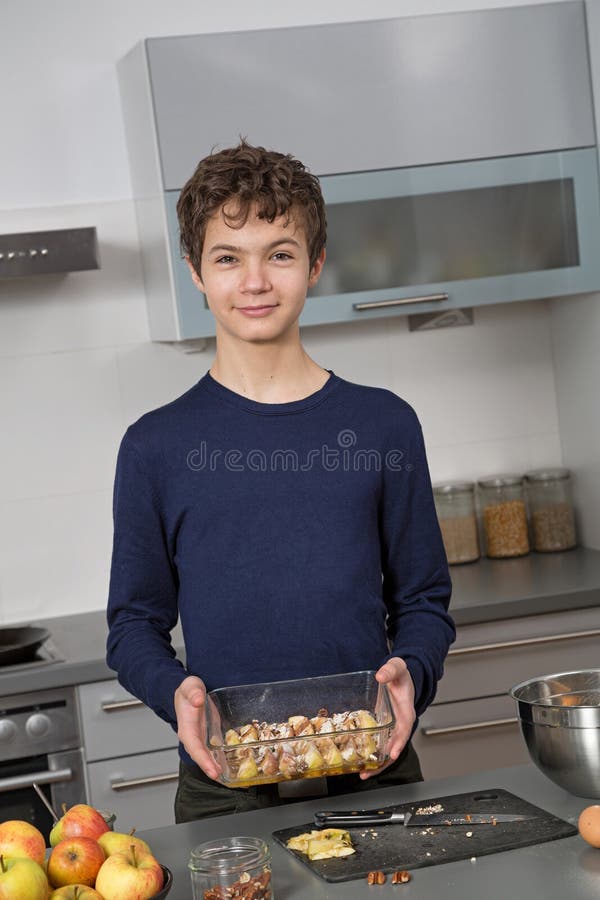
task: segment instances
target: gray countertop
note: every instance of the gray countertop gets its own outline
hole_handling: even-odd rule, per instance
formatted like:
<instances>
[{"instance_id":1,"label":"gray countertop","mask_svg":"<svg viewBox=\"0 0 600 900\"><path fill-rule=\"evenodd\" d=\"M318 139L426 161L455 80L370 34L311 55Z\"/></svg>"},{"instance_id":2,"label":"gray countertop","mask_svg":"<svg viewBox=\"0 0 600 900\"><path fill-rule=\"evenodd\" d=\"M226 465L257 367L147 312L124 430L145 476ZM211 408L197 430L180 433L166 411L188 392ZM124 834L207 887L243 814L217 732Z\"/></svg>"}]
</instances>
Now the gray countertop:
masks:
<instances>
[{"instance_id":1,"label":"gray countertop","mask_svg":"<svg viewBox=\"0 0 600 900\"><path fill-rule=\"evenodd\" d=\"M49 641L51 651L58 656L58 660L42 665L30 664L0 668L0 697L18 693L86 683L116 678L116 673L107 666L105 660L107 629L105 610L37 620L34 624L47 628L51 635ZM183 658L183 641L179 624L173 633L173 642L179 656Z\"/></svg>"},{"instance_id":2,"label":"gray countertop","mask_svg":"<svg viewBox=\"0 0 600 900\"><path fill-rule=\"evenodd\" d=\"M567 610L600 605L600 551L578 548L568 552L553 554L535 554L512 560L494 560L484 559L472 564L452 567L453 592L451 611L458 626ZM105 611L92 612L39 620L35 623L48 628L51 634L51 643L61 659L47 665L32 667L8 667L0 672L0 696L115 678L115 673L107 667L104 657L107 632ZM183 639L178 625L173 637L174 645L182 657Z\"/></svg>"},{"instance_id":3,"label":"gray countertop","mask_svg":"<svg viewBox=\"0 0 600 900\"><path fill-rule=\"evenodd\" d=\"M457 625L482 623L495 620L554 612L600 605L600 551L583 547L560 553L532 553L521 558L498 560L482 559L474 563L450 567L453 589L451 611Z\"/></svg>"},{"instance_id":4,"label":"gray countertop","mask_svg":"<svg viewBox=\"0 0 600 900\"><path fill-rule=\"evenodd\" d=\"M311 821L314 811L324 808L322 799L253 812L221 817L142 832L158 859L172 870L175 880L168 900L190 900L191 892L187 861L190 849L201 842L225 836L250 835L262 837L272 846L273 882L276 900L326 900L363 898L375 890L378 897L402 896L403 900L438 897L444 900L463 900L476 897L492 900L539 898L551 900L596 900L600 895L600 850L588 846L578 835L550 842L452 863L413 869L411 883L395 887L388 881L383 887L369 888L364 879L336 884L327 884L273 841L271 835L274 830L300 825ZM368 794L368 808L430 799L473 790L502 788L574 824L583 808L597 801L578 798L555 786L533 766L522 766L374 791ZM327 798L327 808L347 809L353 806L348 797Z\"/></svg>"}]
</instances>

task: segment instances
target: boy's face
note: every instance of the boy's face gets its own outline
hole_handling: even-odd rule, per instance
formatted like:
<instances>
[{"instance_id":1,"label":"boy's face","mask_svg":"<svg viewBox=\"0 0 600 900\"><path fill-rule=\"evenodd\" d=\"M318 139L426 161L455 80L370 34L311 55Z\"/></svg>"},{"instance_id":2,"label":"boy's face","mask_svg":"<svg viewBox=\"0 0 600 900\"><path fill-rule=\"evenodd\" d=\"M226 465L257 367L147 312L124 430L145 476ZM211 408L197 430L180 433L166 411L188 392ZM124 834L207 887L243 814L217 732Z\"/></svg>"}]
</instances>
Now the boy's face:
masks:
<instances>
[{"instance_id":1,"label":"boy's face","mask_svg":"<svg viewBox=\"0 0 600 900\"><path fill-rule=\"evenodd\" d=\"M298 328L298 319L304 305L308 288L317 283L325 258L324 250L311 270L307 242L303 227L291 218L288 224L283 216L270 223L251 211L245 224L239 228L228 226L220 211L208 221L201 258L201 274L196 272L188 262L195 285L206 294L208 305L217 321L217 334L224 332L243 341L254 342L272 341L289 333L290 329Z\"/></svg>"}]
</instances>

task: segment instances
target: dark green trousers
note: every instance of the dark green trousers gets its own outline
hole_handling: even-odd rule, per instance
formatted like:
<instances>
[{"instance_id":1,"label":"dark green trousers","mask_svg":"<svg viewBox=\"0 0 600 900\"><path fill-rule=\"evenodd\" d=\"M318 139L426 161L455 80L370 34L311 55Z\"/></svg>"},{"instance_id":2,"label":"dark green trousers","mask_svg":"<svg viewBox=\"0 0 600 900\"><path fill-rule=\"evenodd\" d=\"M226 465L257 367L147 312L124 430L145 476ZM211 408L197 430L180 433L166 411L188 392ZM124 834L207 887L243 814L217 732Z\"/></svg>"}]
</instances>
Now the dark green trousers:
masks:
<instances>
[{"instance_id":1,"label":"dark green trousers","mask_svg":"<svg viewBox=\"0 0 600 900\"><path fill-rule=\"evenodd\" d=\"M277 783L242 789L228 788L208 778L199 767L190 767L180 762L179 781L175 801L175 821L179 823L216 816L259 809L312 798L305 796L295 799L280 798ZM327 791L321 796L332 796L356 792L364 792L377 788L423 781L419 760L410 742L404 749L397 761L389 766L380 774L364 781L356 774L327 777Z\"/></svg>"}]
</instances>

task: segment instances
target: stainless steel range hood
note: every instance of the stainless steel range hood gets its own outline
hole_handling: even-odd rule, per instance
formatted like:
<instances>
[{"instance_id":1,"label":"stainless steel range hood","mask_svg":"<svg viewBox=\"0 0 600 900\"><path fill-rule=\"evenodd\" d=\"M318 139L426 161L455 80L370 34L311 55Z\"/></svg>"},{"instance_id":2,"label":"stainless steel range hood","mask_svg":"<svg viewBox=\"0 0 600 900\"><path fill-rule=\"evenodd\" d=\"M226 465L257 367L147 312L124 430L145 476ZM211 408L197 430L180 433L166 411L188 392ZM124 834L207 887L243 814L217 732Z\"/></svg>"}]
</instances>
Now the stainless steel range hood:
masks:
<instances>
[{"instance_id":1,"label":"stainless steel range hood","mask_svg":"<svg viewBox=\"0 0 600 900\"><path fill-rule=\"evenodd\" d=\"M37 275L56 274L100 268L96 227L80 227L79 228L0 235L0 279L5 279Z\"/></svg>"}]
</instances>

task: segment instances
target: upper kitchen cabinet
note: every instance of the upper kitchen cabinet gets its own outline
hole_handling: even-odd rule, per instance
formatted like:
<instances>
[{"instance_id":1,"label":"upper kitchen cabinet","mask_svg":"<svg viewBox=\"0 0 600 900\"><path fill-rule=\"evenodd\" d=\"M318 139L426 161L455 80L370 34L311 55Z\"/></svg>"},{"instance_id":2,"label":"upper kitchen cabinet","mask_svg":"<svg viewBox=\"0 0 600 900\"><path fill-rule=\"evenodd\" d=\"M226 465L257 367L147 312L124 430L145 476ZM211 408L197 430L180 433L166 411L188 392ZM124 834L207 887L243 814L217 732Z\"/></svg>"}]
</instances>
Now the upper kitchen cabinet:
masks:
<instances>
[{"instance_id":1,"label":"upper kitchen cabinet","mask_svg":"<svg viewBox=\"0 0 600 900\"><path fill-rule=\"evenodd\" d=\"M136 46L120 65L120 82L138 218L152 339L177 340L214 335L214 321L180 257L175 207L180 190L202 156L246 137L251 142L293 153L320 176L328 209L328 259L321 281L306 303L302 325L526 299L600 289L597 236L600 231L600 205L584 3L570 2L365 22L150 39Z\"/></svg>"}]
</instances>

